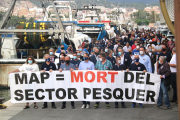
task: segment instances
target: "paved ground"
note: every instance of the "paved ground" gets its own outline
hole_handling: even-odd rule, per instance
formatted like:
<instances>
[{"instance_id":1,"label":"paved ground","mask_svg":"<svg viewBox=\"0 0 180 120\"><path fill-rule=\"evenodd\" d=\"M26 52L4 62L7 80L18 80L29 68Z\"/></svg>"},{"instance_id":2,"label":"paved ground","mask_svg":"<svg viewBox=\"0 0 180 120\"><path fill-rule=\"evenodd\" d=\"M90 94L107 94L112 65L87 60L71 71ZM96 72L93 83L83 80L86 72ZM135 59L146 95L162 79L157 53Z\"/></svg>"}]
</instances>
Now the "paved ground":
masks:
<instances>
[{"instance_id":1,"label":"paved ground","mask_svg":"<svg viewBox=\"0 0 180 120\"><path fill-rule=\"evenodd\" d=\"M71 106L69 102L67 102L67 108L62 110L61 107L61 103L56 103L57 109L55 109L51 108L51 104L49 102L49 108L45 109L41 108L43 104L44 103L38 103L36 104L40 107L38 109L34 109L32 104L29 109L25 110L21 109L23 108L25 104L13 104L9 101L4 104L8 105L8 108L4 110L0 110L0 120L178 120L178 108L177 104L173 103L171 103L171 107L173 107L169 110L165 110L154 108L152 107L155 105L144 105L144 108L139 108L139 105L135 108L130 108L131 104L132 103L125 103L127 107L128 108L114 108L114 103L110 103L110 109L105 109L105 105L104 103L100 103L100 108L98 109L93 109L94 103L91 104L91 108L89 109L81 109L82 103L83 102L75 102L75 109L71 109ZM169 91L169 94L171 100L172 92L172 88L170 93Z\"/></svg>"},{"instance_id":2,"label":"paved ground","mask_svg":"<svg viewBox=\"0 0 180 120\"><path fill-rule=\"evenodd\" d=\"M25 110L22 109L24 105L25 104L11 104L9 100L8 102L4 103L9 106L8 108L4 110L0 110L0 120L112 120L110 119L117 120L178 120L178 108L177 104L173 103L171 103L172 109L168 110L164 110L155 108L152 107L155 105L144 105L144 108L139 108L139 105L135 108L130 108L131 104L132 103L126 103L127 108L114 108L114 103L110 103L111 108L109 109L105 109L105 105L104 103L100 103L100 108L98 109L93 109L93 107L94 103L91 104L91 108L89 109L81 109L82 102L75 102L75 109L71 109L71 106L69 102L67 102L67 108L62 110L61 107L61 103L56 103L57 109L55 109L51 108L51 104L49 102L49 108L45 109L41 109L43 103L37 103L39 107L38 109L34 109L32 104L29 109Z\"/></svg>"}]
</instances>

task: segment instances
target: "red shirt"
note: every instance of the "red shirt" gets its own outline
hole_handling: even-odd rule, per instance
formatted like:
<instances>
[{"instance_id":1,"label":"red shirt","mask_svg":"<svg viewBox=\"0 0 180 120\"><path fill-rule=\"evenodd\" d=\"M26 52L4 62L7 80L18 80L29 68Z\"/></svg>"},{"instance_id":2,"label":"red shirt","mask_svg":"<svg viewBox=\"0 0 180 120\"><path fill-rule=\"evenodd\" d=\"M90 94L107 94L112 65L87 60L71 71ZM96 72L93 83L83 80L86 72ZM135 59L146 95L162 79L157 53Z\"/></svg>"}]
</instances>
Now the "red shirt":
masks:
<instances>
[{"instance_id":1,"label":"red shirt","mask_svg":"<svg viewBox=\"0 0 180 120\"><path fill-rule=\"evenodd\" d=\"M83 42L82 45L82 51L84 48L85 42Z\"/></svg>"},{"instance_id":2,"label":"red shirt","mask_svg":"<svg viewBox=\"0 0 180 120\"><path fill-rule=\"evenodd\" d=\"M132 45L132 50L133 50L137 47L135 45Z\"/></svg>"}]
</instances>

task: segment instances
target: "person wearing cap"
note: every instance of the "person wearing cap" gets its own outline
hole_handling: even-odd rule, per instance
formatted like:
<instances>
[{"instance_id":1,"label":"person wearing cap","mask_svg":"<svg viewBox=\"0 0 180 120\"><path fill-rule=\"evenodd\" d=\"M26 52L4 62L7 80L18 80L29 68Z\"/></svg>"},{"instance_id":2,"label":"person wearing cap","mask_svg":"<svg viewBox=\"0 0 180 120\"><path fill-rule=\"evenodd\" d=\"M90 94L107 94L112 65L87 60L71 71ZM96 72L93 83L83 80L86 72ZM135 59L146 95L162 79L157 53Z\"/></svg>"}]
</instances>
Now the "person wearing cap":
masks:
<instances>
[{"instance_id":1,"label":"person wearing cap","mask_svg":"<svg viewBox=\"0 0 180 120\"><path fill-rule=\"evenodd\" d=\"M127 41L126 46L123 47L124 52L128 52L129 50L130 48L131 50L131 46L129 45L129 41L128 43Z\"/></svg>"},{"instance_id":2,"label":"person wearing cap","mask_svg":"<svg viewBox=\"0 0 180 120\"><path fill-rule=\"evenodd\" d=\"M108 51L108 56L106 56L106 59L108 60L113 64L111 65L115 65L116 61L114 57L114 52L111 50Z\"/></svg>"},{"instance_id":3,"label":"person wearing cap","mask_svg":"<svg viewBox=\"0 0 180 120\"><path fill-rule=\"evenodd\" d=\"M98 60L95 66L95 69L98 70L102 71L105 70L112 70L113 68L112 64L108 59L107 61L106 56L104 52L101 52L99 55L99 62ZM94 109L97 109L99 106L99 102L96 102L95 106L94 104ZM106 109L109 109L109 102L106 102Z\"/></svg>"},{"instance_id":4,"label":"person wearing cap","mask_svg":"<svg viewBox=\"0 0 180 120\"><path fill-rule=\"evenodd\" d=\"M117 71L121 71L126 70L126 66L123 64L121 64L121 57L116 57L116 63L117 64L113 65L113 70ZM126 108L125 104L123 103L125 102L121 102L121 104L122 108ZM115 108L118 108L118 102L115 102Z\"/></svg>"},{"instance_id":5,"label":"person wearing cap","mask_svg":"<svg viewBox=\"0 0 180 120\"><path fill-rule=\"evenodd\" d=\"M146 47L147 50L149 45L151 45L154 49L155 47L155 43L154 45L151 39L150 39Z\"/></svg>"},{"instance_id":6,"label":"person wearing cap","mask_svg":"<svg viewBox=\"0 0 180 120\"><path fill-rule=\"evenodd\" d=\"M167 49L166 45L162 45L162 52L158 55L158 59L156 60L159 60L159 57L162 56L166 56L166 62L169 63L171 59L171 53L168 52ZM157 73L158 71L161 66L162 65L157 62Z\"/></svg>"},{"instance_id":7,"label":"person wearing cap","mask_svg":"<svg viewBox=\"0 0 180 120\"><path fill-rule=\"evenodd\" d=\"M89 48L89 44L85 44L84 47L83 52L84 52L89 54L89 50L88 52Z\"/></svg>"},{"instance_id":8,"label":"person wearing cap","mask_svg":"<svg viewBox=\"0 0 180 120\"><path fill-rule=\"evenodd\" d=\"M78 60L77 56L77 52L74 52L73 55L73 59L69 62L73 64L74 64L74 65L76 69L77 70L78 70L80 62L82 61Z\"/></svg>"},{"instance_id":9,"label":"person wearing cap","mask_svg":"<svg viewBox=\"0 0 180 120\"><path fill-rule=\"evenodd\" d=\"M136 47L137 48L133 50L132 52L133 56L135 54L139 54L139 52L140 44L137 44Z\"/></svg>"},{"instance_id":10,"label":"person wearing cap","mask_svg":"<svg viewBox=\"0 0 180 120\"><path fill-rule=\"evenodd\" d=\"M118 48L118 53L116 54L117 58L118 56L121 57L121 64L123 64L127 67L125 68L128 68L132 62L132 60L130 56L128 55L130 54L124 54L124 52L122 48Z\"/></svg>"},{"instance_id":11,"label":"person wearing cap","mask_svg":"<svg viewBox=\"0 0 180 120\"><path fill-rule=\"evenodd\" d=\"M85 60L83 61L79 64L79 69L77 70L95 70L95 66L94 63L89 60L89 54L85 53L83 59ZM84 109L86 108L87 109L91 108L90 107L90 102L88 101L83 101L83 104L81 108Z\"/></svg>"},{"instance_id":12,"label":"person wearing cap","mask_svg":"<svg viewBox=\"0 0 180 120\"><path fill-rule=\"evenodd\" d=\"M77 52L77 59L81 61L83 61L83 57L80 52L80 50L75 51Z\"/></svg>"},{"instance_id":13,"label":"person wearing cap","mask_svg":"<svg viewBox=\"0 0 180 120\"><path fill-rule=\"evenodd\" d=\"M62 50L64 50L64 45L60 45L62 46L55 52L57 53L61 53ZM67 55L67 51L65 49L65 51Z\"/></svg>"},{"instance_id":14,"label":"person wearing cap","mask_svg":"<svg viewBox=\"0 0 180 120\"><path fill-rule=\"evenodd\" d=\"M100 53L102 50L102 46L100 45L98 39L95 43L94 48L95 46L98 50L99 48Z\"/></svg>"},{"instance_id":15,"label":"person wearing cap","mask_svg":"<svg viewBox=\"0 0 180 120\"><path fill-rule=\"evenodd\" d=\"M84 40L84 42L82 44L82 49L84 49L84 45L88 44L90 42L88 40Z\"/></svg>"},{"instance_id":16,"label":"person wearing cap","mask_svg":"<svg viewBox=\"0 0 180 120\"><path fill-rule=\"evenodd\" d=\"M152 46L149 45L148 48L147 52L148 51L146 54L147 55L150 57L151 61L152 73L154 73L154 69L155 69L154 65L156 62L156 55L152 50Z\"/></svg>"},{"instance_id":17,"label":"person wearing cap","mask_svg":"<svg viewBox=\"0 0 180 120\"><path fill-rule=\"evenodd\" d=\"M152 71L151 60L149 56L145 54L145 49L146 48L142 47L140 49L139 55L140 53L139 58L139 62L145 66L147 71L151 73L152 73Z\"/></svg>"},{"instance_id":18,"label":"person wearing cap","mask_svg":"<svg viewBox=\"0 0 180 120\"><path fill-rule=\"evenodd\" d=\"M139 62L139 55L134 55L134 63L133 63L128 67L130 68L126 70L127 72L132 71L140 71L147 72L146 69L146 67L142 64ZM133 104L131 106L132 108L136 107L136 103L134 101ZM143 107L142 103L139 103L139 105L142 109Z\"/></svg>"},{"instance_id":19,"label":"person wearing cap","mask_svg":"<svg viewBox=\"0 0 180 120\"><path fill-rule=\"evenodd\" d=\"M59 58L55 55L54 50L55 49L51 48L49 50L50 60L53 64L54 63L56 58Z\"/></svg>"}]
</instances>

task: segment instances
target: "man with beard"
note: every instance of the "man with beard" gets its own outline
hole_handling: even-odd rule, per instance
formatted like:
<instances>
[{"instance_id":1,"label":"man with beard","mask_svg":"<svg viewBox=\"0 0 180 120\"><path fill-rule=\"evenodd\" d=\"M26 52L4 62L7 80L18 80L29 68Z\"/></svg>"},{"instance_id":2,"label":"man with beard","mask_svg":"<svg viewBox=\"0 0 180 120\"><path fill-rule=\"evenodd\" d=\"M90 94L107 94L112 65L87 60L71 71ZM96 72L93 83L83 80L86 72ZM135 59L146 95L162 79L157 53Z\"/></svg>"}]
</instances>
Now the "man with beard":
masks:
<instances>
[{"instance_id":1,"label":"man with beard","mask_svg":"<svg viewBox=\"0 0 180 120\"><path fill-rule=\"evenodd\" d=\"M59 71L61 72L64 71L69 71L70 69L71 72L76 69L74 65L71 63L70 62L70 58L71 57L67 56L65 58L65 64L61 64ZM66 103L65 100L62 104L61 110L62 109L66 108ZM75 101L71 101L72 110L73 109L75 109L74 102Z\"/></svg>"}]
</instances>

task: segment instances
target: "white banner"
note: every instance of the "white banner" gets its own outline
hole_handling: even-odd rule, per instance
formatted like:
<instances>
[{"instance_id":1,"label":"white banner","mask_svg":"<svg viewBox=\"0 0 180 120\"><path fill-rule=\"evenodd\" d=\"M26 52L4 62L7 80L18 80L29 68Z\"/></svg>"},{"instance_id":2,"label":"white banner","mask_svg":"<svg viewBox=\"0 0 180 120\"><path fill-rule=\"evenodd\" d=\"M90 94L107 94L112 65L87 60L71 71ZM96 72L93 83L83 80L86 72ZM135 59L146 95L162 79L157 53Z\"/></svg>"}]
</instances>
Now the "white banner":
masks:
<instances>
[{"instance_id":1,"label":"white banner","mask_svg":"<svg viewBox=\"0 0 180 120\"><path fill-rule=\"evenodd\" d=\"M128 72L114 71L97 71L74 71L73 72L67 71L60 72L56 71L50 73L45 71L45 73L41 72L16 73L12 73L9 75L11 94L11 102L14 103L37 102L50 102L71 101L103 101L112 102L117 101L132 102L152 104L158 103L157 102L160 86L160 80L159 75L148 73L138 72L132 71Z\"/></svg>"}]
</instances>

